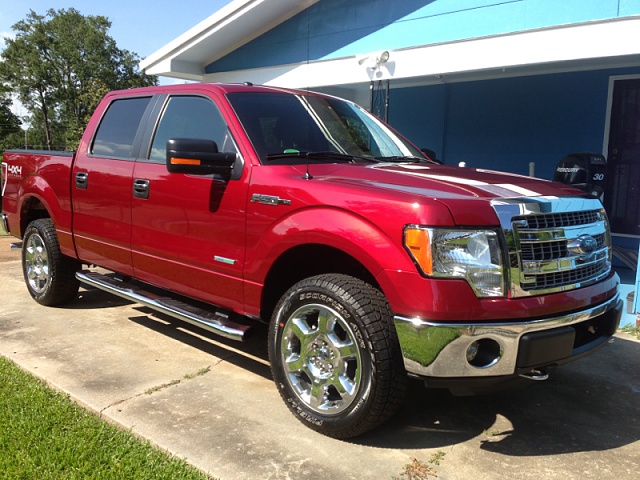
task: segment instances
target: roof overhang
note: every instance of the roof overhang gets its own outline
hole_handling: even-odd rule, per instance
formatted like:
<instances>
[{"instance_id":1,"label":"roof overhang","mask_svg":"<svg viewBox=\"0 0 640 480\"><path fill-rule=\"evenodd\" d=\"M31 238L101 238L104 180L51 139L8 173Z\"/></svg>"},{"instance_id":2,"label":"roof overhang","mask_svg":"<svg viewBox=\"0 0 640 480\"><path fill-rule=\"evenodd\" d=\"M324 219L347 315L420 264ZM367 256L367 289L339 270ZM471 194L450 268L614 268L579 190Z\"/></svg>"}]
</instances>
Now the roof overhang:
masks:
<instances>
[{"instance_id":1,"label":"roof overhang","mask_svg":"<svg viewBox=\"0 0 640 480\"><path fill-rule=\"evenodd\" d=\"M319 0L235 0L140 63L146 73L189 80L234 83L248 81L259 84L296 88L312 88L369 83L373 80L393 80L392 86L421 85L572 71L635 66L640 66L640 43L637 36L640 31L640 16L634 16L551 27L437 44L419 46L389 51L388 62L376 64L375 59L379 52L341 58L208 74L203 73L206 66L307 8Z\"/></svg>"},{"instance_id":2,"label":"roof overhang","mask_svg":"<svg viewBox=\"0 0 640 480\"><path fill-rule=\"evenodd\" d=\"M421 46L389 51L388 62L377 65L374 60L381 52L329 60L208 74L203 77L204 81L233 83L247 81L255 83L293 88L310 88L367 83L373 81L391 79L394 86L434 84L572 71L627 67L640 67L640 45L638 34L640 30L640 16L554 27L439 44Z\"/></svg>"},{"instance_id":3,"label":"roof overhang","mask_svg":"<svg viewBox=\"0 0 640 480\"><path fill-rule=\"evenodd\" d=\"M287 20L317 2L319 0L297 0L293 3L289 0L234 0L215 13L162 48L140 62L140 68L149 74L203 81L205 66L215 61Z\"/></svg>"}]
</instances>

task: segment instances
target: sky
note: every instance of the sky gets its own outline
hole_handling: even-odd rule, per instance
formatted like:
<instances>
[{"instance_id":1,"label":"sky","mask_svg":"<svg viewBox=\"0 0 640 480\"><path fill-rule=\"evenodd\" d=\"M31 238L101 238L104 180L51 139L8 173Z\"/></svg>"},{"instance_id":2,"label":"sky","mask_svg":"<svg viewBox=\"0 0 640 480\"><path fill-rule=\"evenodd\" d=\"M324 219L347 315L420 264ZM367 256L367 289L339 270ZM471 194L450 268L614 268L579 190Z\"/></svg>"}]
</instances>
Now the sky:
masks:
<instances>
[{"instance_id":1,"label":"sky","mask_svg":"<svg viewBox=\"0 0 640 480\"><path fill-rule=\"evenodd\" d=\"M137 54L141 58L147 57L208 17L232 0L184 0L180 2L173 0L72 0L0 0L0 50L4 49L4 37L14 37L13 25L26 18L30 10L43 17L50 8L56 10L74 8L83 15L106 16L112 24L109 34L116 42L119 48L128 50ZM25 115L24 107L13 97L12 111L19 116ZM174 84L176 80L160 77L160 84Z\"/></svg>"},{"instance_id":2,"label":"sky","mask_svg":"<svg viewBox=\"0 0 640 480\"><path fill-rule=\"evenodd\" d=\"M141 58L145 58L205 19L227 4L231 0L184 0L180 2L173 0L72 0L0 0L0 49L4 48L4 37L13 37L12 25L26 18L30 10L40 15L45 15L50 8L56 10L74 8L84 15L101 15L106 17L113 23L109 33L115 40L119 48L125 49L138 54Z\"/></svg>"}]
</instances>

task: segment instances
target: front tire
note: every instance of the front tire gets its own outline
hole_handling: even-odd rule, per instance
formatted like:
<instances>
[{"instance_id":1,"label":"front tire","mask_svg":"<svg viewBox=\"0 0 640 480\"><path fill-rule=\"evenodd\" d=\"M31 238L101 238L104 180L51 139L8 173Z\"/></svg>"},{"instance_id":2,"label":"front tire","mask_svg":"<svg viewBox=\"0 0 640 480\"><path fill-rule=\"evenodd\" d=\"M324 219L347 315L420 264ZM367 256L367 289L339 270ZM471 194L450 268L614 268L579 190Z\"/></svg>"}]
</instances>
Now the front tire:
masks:
<instances>
[{"instance_id":1,"label":"front tire","mask_svg":"<svg viewBox=\"0 0 640 480\"><path fill-rule=\"evenodd\" d=\"M45 218L35 220L28 225L23 238L22 257L23 272L28 291L35 301L45 306L56 306L70 302L76 295L81 283L75 278L75 274L79 267L79 263L75 260L65 256L61 253L55 228L51 219Z\"/></svg>"},{"instance_id":2,"label":"front tire","mask_svg":"<svg viewBox=\"0 0 640 480\"><path fill-rule=\"evenodd\" d=\"M278 304L272 317L269 338L269 354L273 377L286 404L298 419L314 430L335 438L347 438L360 435L378 426L393 415L402 402L407 380L389 306L381 292L363 281L346 275L328 274L309 278L298 283L286 292Z\"/></svg>"}]
</instances>

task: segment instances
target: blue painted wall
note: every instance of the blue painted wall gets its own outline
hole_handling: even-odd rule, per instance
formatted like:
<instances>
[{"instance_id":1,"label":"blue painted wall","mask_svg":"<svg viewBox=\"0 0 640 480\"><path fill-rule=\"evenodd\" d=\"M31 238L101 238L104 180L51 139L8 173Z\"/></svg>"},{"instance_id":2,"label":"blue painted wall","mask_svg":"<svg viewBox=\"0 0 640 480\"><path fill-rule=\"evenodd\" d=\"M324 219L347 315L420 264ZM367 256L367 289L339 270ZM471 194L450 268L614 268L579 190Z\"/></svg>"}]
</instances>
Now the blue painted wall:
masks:
<instances>
[{"instance_id":1,"label":"blue painted wall","mask_svg":"<svg viewBox=\"0 0 640 480\"><path fill-rule=\"evenodd\" d=\"M604 134L609 75L640 73L640 69L622 69L558 74L390 90L389 122L421 147L431 148L450 165L463 161L472 166L528 174L529 162L536 162L536 177L551 178L556 164L566 154L581 151L601 152ZM622 17L640 14L640 0L395 0L391 9L389 0L321 0L310 8L207 67L209 73L341 57L385 49L395 49L573 23Z\"/></svg>"},{"instance_id":2,"label":"blue painted wall","mask_svg":"<svg viewBox=\"0 0 640 480\"><path fill-rule=\"evenodd\" d=\"M317 4L208 66L205 72L210 73L342 57L385 49L390 50L512 32L558 25L614 18L640 14L640 0L404 0L394 1L391 8L389 0L320 0Z\"/></svg>"},{"instance_id":3,"label":"blue painted wall","mask_svg":"<svg viewBox=\"0 0 640 480\"><path fill-rule=\"evenodd\" d=\"M449 166L464 161L469 167L486 168L527 175L529 171L529 162L535 162L536 177L551 179L558 161L567 154L585 151L602 152L604 138L609 77L613 75L640 74L640 68L630 68L543 75L390 90L388 122L404 134L418 146L433 149Z\"/></svg>"}]
</instances>

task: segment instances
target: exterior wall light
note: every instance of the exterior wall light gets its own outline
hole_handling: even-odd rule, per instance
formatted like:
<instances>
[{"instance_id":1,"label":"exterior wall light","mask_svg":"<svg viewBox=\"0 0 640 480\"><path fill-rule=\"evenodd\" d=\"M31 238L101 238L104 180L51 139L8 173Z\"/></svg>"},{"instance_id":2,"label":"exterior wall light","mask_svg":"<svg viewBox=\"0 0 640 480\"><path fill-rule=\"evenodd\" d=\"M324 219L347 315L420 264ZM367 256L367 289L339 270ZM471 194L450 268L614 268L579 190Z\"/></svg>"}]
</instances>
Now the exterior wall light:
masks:
<instances>
[{"instance_id":1,"label":"exterior wall light","mask_svg":"<svg viewBox=\"0 0 640 480\"><path fill-rule=\"evenodd\" d=\"M384 51L378 52L367 55L359 56L356 57L359 65L365 65L367 69L376 70L382 65L388 62L390 57L389 51Z\"/></svg>"},{"instance_id":2,"label":"exterior wall light","mask_svg":"<svg viewBox=\"0 0 640 480\"><path fill-rule=\"evenodd\" d=\"M382 51L376 58L376 65L379 66L389 61L389 57L390 57L389 51Z\"/></svg>"}]
</instances>

